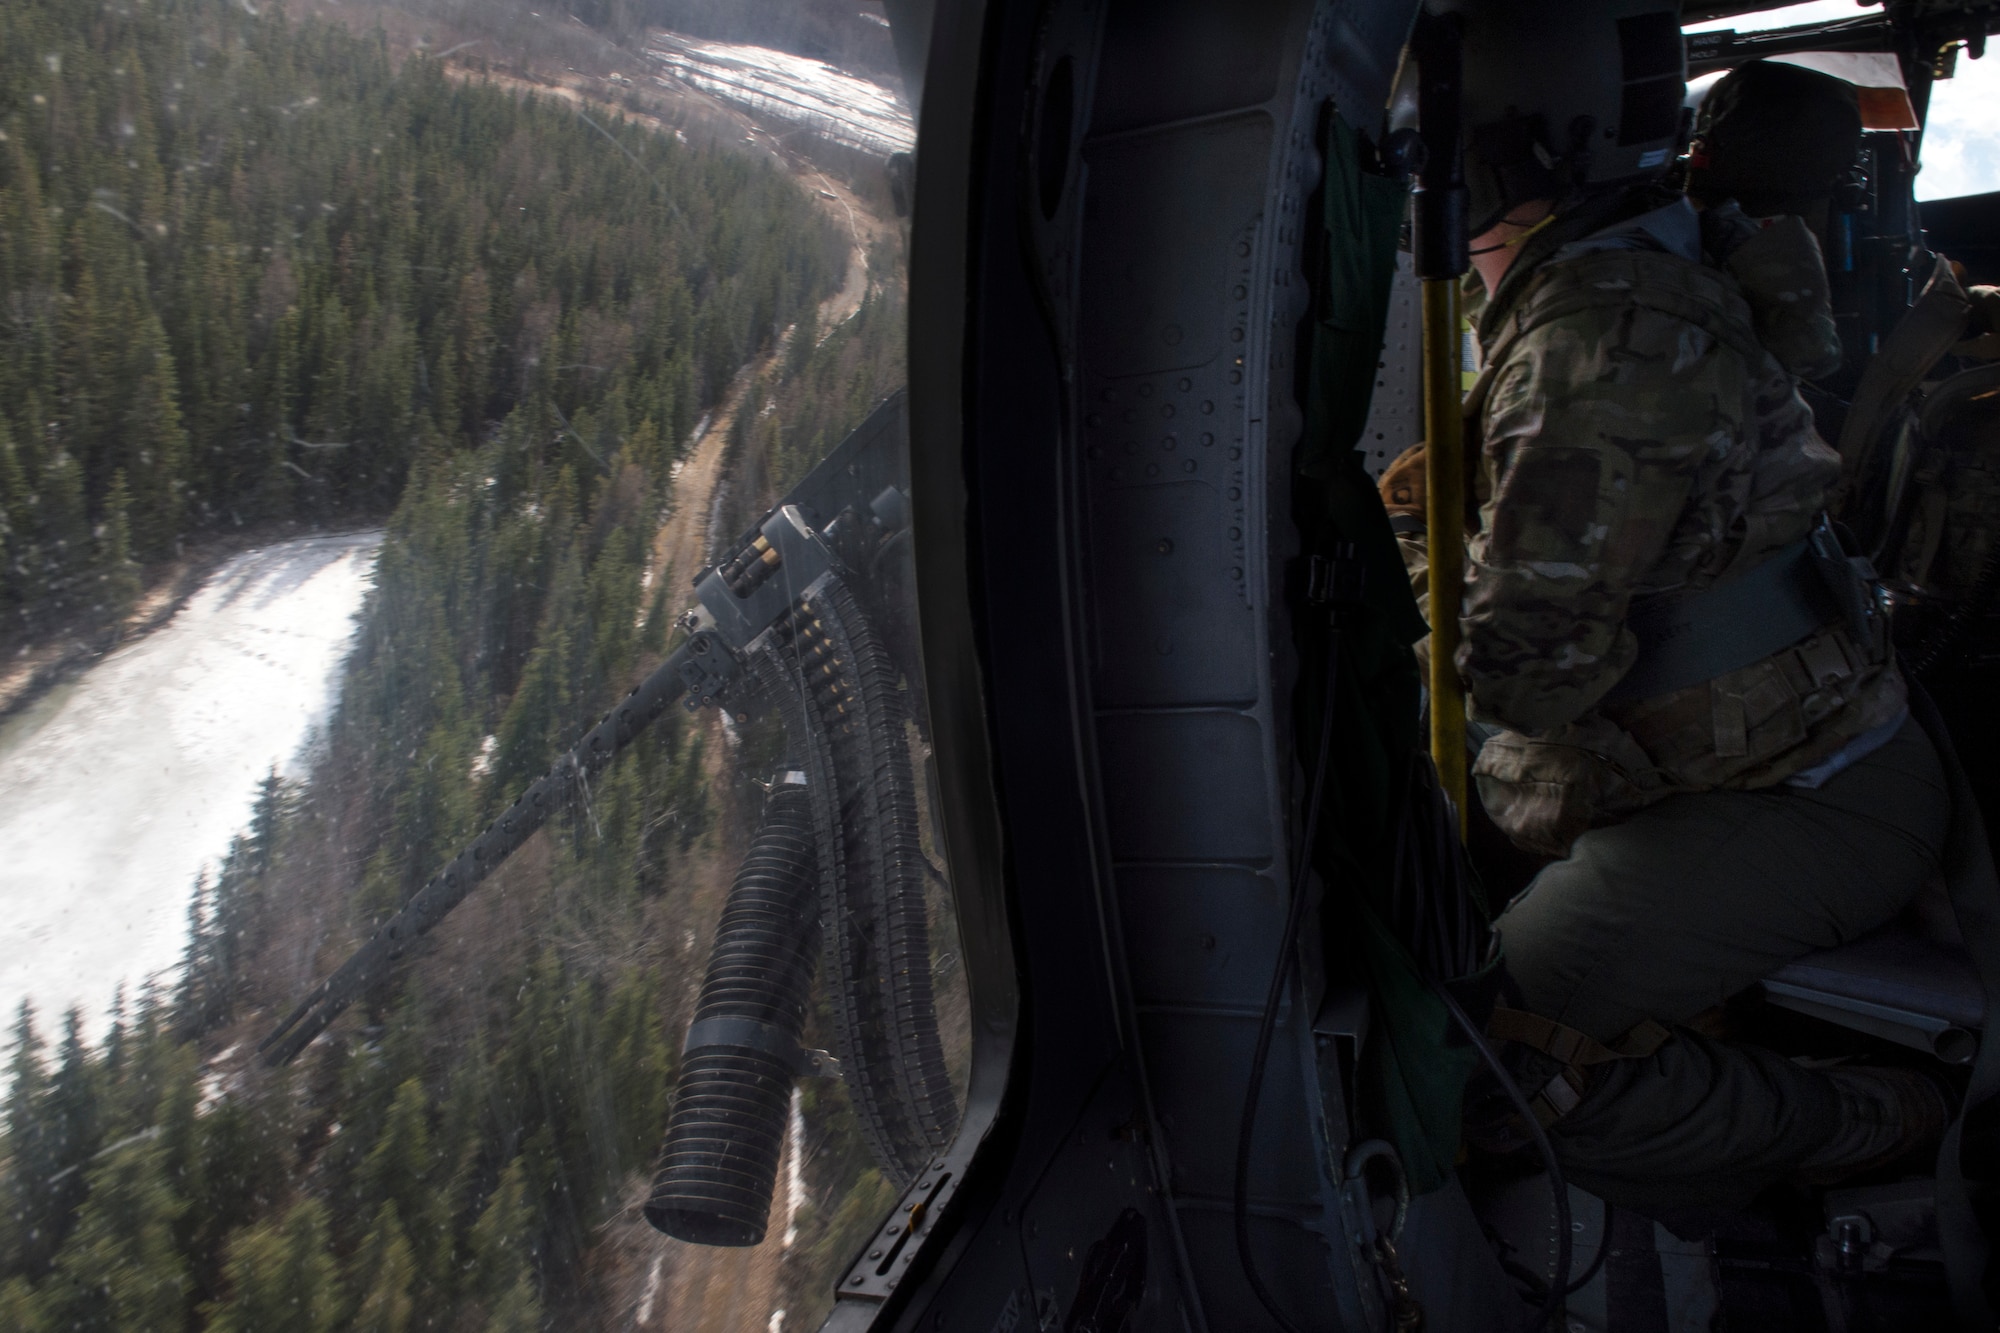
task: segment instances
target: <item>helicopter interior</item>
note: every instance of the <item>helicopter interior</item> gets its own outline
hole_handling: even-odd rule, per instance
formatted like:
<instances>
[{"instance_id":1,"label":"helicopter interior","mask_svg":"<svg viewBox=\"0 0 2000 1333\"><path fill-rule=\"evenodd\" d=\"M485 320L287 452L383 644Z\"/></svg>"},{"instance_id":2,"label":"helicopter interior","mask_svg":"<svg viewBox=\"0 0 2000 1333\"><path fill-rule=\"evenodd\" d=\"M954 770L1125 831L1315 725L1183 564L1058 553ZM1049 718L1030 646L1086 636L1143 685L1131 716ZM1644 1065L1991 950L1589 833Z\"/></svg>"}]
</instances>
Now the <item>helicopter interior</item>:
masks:
<instances>
[{"instance_id":1,"label":"helicopter interior","mask_svg":"<svg viewBox=\"0 0 2000 1333\"><path fill-rule=\"evenodd\" d=\"M1413 1293L1430 1328L1526 1327L1549 1283L1577 1279L1567 1328L1919 1328L1969 1317L1938 1244L1935 1182L1903 1179L1774 1200L1687 1234L1573 1197L1574 1268L1559 1277L1546 1182L1456 1180L1411 1198L1383 1146L1359 1141L1355 1053L1369 1033L1368 1000L1310 943L1271 1050L1245 1191L1254 1279L1231 1240L1231 1163L1309 778L1292 742L1303 678L1293 453L1310 413L1307 326L1325 310L1322 174L1335 118L1379 142L1414 5L1309 4L1239 7L1181 3L938 6L931 24L913 238L912 468L921 523L917 539L946 826L966 866L967 916L1013 927L974 961L979 1054L965 1129L906 1200L916 1251L895 1288L861 1255L828 1328L1386 1328ZM1887 931L1782 968L1722 1020L1804 1059L1873 1055L1933 1061L1985 1084L1982 1037L1993 998L1936 893ZM1968 282L1992 282L1995 195L1915 207L1915 136L1870 133L1861 258L1842 310L1850 377L1914 299L1918 254L1929 247L1960 260ZM1895 56L1919 118L1942 51L1979 52L1998 15L1984 5L1894 5L1843 22L1695 41L1692 72L1798 51L1880 51ZM1392 297L1364 451L1376 471L1422 432L1413 280ZM1985 662L1970 653L1929 677L1989 819L1994 817ZM1690 4L1685 23L1774 7ZM1401 1273L1386 1271L1374 1238L1394 1228ZM1480 867L1501 896L1511 871L1499 856Z\"/></svg>"}]
</instances>

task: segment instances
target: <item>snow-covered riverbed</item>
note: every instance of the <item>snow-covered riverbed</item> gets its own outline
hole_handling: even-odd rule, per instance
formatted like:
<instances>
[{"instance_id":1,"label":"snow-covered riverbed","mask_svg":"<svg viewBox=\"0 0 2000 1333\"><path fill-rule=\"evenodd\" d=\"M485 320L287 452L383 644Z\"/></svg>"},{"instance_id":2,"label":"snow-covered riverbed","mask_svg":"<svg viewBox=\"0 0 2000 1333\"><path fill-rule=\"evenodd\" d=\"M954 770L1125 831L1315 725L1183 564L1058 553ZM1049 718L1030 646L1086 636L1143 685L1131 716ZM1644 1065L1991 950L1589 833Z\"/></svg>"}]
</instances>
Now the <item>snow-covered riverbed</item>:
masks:
<instances>
[{"instance_id":1,"label":"snow-covered riverbed","mask_svg":"<svg viewBox=\"0 0 2000 1333\"><path fill-rule=\"evenodd\" d=\"M274 766L289 773L334 704L360 604L371 582L380 532L292 540L239 555L214 574L167 625L117 652L0 727L0 1015L9 1021L23 998L33 999L46 1035L67 1006L80 1004L93 1039L119 983L135 989L146 976L174 967L183 951L190 886L202 868L215 865L248 818L257 783Z\"/></svg>"},{"instance_id":2,"label":"snow-covered riverbed","mask_svg":"<svg viewBox=\"0 0 2000 1333\"><path fill-rule=\"evenodd\" d=\"M811 130L836 143L883 155L913 148L915 139L913 118L892 90L814 59L762 47L700 40L665 31L650 33L647 54L674 77L705 92L744 107L763 118L788 122Z\"/></svg>"}]
</instances>

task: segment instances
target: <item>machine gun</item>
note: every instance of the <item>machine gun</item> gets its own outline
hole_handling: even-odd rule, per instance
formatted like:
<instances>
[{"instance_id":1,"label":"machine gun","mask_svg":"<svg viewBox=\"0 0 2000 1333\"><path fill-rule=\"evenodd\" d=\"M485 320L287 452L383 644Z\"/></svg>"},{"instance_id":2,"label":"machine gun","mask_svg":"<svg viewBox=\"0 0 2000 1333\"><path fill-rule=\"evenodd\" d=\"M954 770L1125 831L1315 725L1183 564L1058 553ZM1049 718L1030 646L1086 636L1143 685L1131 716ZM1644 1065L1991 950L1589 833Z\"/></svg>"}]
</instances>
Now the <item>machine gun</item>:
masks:
<instances>
[{"instance_id":1,"label":"machine gun","mask_svg":"<svg viewBox=\"0 0 2000 1333\"><path fill-rule=\"evenodd\" d=\"M890 1180L906 1185L953 1132L958 1117L935 1014L911 732L925 717L914 658L904 396L885 402L788 495L695 579L696 604L678 620L687 637L655 670L306 997L259 1045L270 1064L291 1061L487 876L677 701L685 707L773 708L783 720L789 749L725 906L685 1047L661 1160L646 1213L659 1230L701 1244L756 1245L765 1233L794 1076L820 1065L800 1049L816 956L824 953L840 1071L870 1150Z\"/></svg>"}]
</instances>

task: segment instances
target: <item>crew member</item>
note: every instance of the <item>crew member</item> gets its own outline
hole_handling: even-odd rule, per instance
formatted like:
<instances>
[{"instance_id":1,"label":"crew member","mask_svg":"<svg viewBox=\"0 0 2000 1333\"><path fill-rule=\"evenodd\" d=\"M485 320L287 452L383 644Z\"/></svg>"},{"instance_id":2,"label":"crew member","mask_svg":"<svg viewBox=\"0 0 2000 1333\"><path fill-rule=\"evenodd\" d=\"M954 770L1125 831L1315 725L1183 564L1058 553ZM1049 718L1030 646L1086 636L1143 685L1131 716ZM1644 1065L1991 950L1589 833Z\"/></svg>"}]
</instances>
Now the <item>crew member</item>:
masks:
<instances>
[{"instance_id":1,"label":"crew member","mask_svg":"<svg viewBox=\"0 0 2000 1333\"><path fill-rule=\"evenodd\" d=\"M1944 1094L1921 1074L1889 1068L1808 1069L1768 1050L1702 1035L1684 1025L1793 958L1855 938L1895 917L1937 868L1950 804L1937 753L1908 715L1905 686L1864 580L1821 521L1840 460L1817 434L1794 377L1828 348L1770 347L1758 337L1760 294L1704 255L1701 219L1685 199L1657 188L1677 139L1685 71L1677 12L1654 0L1449 0L1461 20L1473 261L1485 300L1475 319L1485 369L1467 402L1468 451L1477 451L1459 665L1476 719L1496 729L1473 766L1481 801L1516 844L1555 858L1498 919L1514 993L1493 1018L1572 1181L1610 1200L1648 1210L1739 1205L1780 1178L1834 1179L1931 1145L1949 1118Z\"/></svg>"}]
</instances>

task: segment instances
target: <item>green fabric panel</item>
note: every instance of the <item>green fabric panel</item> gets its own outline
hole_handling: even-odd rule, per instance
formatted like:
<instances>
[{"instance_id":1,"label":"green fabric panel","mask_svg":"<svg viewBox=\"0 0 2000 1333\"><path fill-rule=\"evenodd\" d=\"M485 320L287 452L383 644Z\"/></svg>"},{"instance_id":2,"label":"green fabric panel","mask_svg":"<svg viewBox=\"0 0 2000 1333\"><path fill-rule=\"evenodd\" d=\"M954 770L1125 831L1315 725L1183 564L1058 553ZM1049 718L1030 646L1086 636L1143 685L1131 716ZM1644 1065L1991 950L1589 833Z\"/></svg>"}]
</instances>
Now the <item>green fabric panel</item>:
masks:
<instances>
[{"instance_id":1,"label":"green fabric panel","mask_svg":"<svg viewBox=\"0 0 2000 1333\"><path fill-rule=\"evenodd\" d=\"M1358 134L1335 114L1327 125L1319 277L1314 295L1315 329L1309 369L1309 419L1306 446L1299 461L1299 472L1314 479L1328 476L1342 454L1357 447L1365 427L1383 338L1399 237L1409 194L1401 181L1363 170Z\"/></svg>"},{"instance_id":2,"label":"green fabric panel","mask_svg":"<svg viewBox=\"0 0 2000 1333\"><path fill-rule=\"evenodd\" d=\"M1476 1052L1453 1025L1446 1007L1420 978L1409 953L1370 906L1362 902L1354 916L1361 963L1367 970L1371 995L1371 1029L1360 1061L1357 1103L1364 1131L1395 1143L1415 1194L1426 1193L1446 1183L1455 1163L1460 1140L1464 1088L1480 1062ZM1454 989L1461 993L1491 994L1501 965L1495 961Z\"/></svg>"},{"instance_id":3,"label":"green fabric panel","mask_svg":"<svg viewBox=\"0 0 2000 1333\"><path fill-rule=\"evenodd\" d=\"M1342 610L1336 729L1316 861L1329 892L1322 914L1329 959L1365 980L1371 992L1370 1032L1359 1057L1358 1136L1386 1138L1397 1147L1416 1193L1438 1188L1454 1167L1460 1135L1461 1094L1476 1053L1453 1040L1445 1007L1425 986L1409 953L1385 924L1394 885L1395 837L1409 791L1412 760L1422 745L1420 680L1410 645L1427 633L1380 499L1358 451L1378 366L1406 194L1402 184L1364 169L1358 135L1334 115L1327 126L1322 282L1315 301L1308 379L1307 433L1297 456L1296 515L1308 550L1327 552L1338 542L1353 542L1367 573L1362 605ZM1327 645L1326 625L1309 616L1299 627L1304 669L1297 710L1301 752L1309 756L1317 742Z\"/></svg>"}]
</instances>

